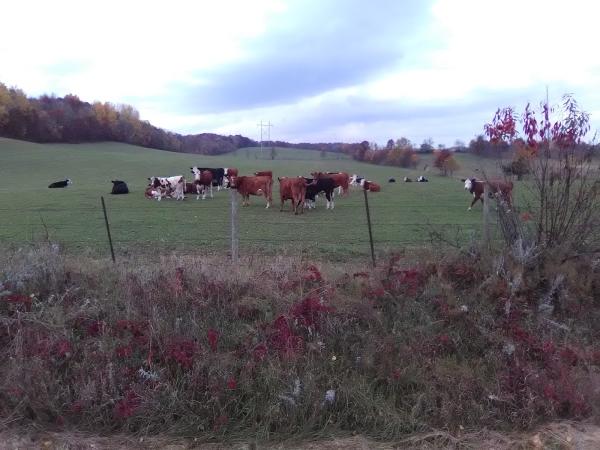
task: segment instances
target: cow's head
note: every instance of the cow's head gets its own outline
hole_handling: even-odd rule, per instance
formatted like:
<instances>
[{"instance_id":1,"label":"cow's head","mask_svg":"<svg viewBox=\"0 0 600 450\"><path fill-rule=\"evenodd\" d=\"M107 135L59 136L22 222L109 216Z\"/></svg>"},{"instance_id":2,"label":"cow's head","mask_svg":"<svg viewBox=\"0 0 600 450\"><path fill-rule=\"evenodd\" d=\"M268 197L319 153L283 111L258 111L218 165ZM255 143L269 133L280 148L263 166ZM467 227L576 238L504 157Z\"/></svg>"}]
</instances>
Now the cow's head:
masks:
<instances>
[{"instance_id":1,"label":"cow's head","mask_svg":"<svg viewBox=\"0 0 600 450\"><path fill-rule=\"evenodd\" d=\"M67 185L71 185L72 183L73 182L69 179L66 179L66 181Z\"/></svg>"},{"instance_id":2,"label":"cow's head","mask_svg":"<svg viewBox=\"0 0 600 450\"><path fill-rule=\"evenodd\" d=\"M240 177L234 176L230 176L232 177L228 177L229 183L229 187L233 189L235 189L237 188L238 178Z\"/></svg>"},{"instance_id":3,"label":"cow's head","mask_svg":"<svg viewBox=\"0 0 600 450\"><path fill-rule=\"evenodd\" d=\"M199 173L201 172L200 169L196 166L189 168L191 169L191 173L195 175L201 174Z\"/></svg>"},{"instance_id":4,"label":"cow's head","mask_svg":"<svg viewBox=\"0 0 600 450\"><path fill-rule=\"evenodd\" d=\"M470 191L472 190L475 182L476 181L474 177L473 179L465 179L464 182L464 189Z\"/></svg>"}]
</instances>

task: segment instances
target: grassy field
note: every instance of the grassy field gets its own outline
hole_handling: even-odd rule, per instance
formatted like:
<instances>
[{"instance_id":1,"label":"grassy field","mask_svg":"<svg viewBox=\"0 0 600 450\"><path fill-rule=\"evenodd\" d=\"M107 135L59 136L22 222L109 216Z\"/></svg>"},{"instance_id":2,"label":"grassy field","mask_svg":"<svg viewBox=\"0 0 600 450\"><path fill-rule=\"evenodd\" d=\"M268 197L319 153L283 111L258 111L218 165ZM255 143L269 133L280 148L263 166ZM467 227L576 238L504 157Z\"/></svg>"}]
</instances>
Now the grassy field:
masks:
<instances>
[{"instance_id":1,"label":"grassy field","mask_svg":"<svg viewBox=\"0 0 600 450\"><path fill-rule=\"evenodd\" d=\"M422 158L417 171L358 163L342 155L290 149L277 149L276 159L271 160L270 149L240 149L236 153L219 156L209 156L173 153L116 143L82 144L37 144L0 138L0 240L5 243L19 243L49 238L72 250L90 249L105 252L107 245L100 196L105 196L112 233L118 253L139 250L197 248L225 250L229 244L230 193L226 191L215 192L215 198L197 202L192 196L183 202L146 200L143 195L148 176L181 174L191 178L189 167L195 164L210 167L237 167L243 175L259 170L272 170L276 176L306 175L315 170L339 170L363 175L382 184L382 192L369 196L376 251L405 246L417 246L428 242L431 229L451 231L460 226L463 239L481 230L481 206L468 213L467 208L471 198L463 189L459 177L473 174L483 166L492 171L498 162L461 154L457 156L462 168L454 177L440 177L431 166L430 156ZM240 208L240 250L260 249L267 252L304 249L332 257L368 253L368 234L362 193L355 189L348 198L337 198L334 211L325 210L324 203L318 202L317 209L298 216L279 211L278 182L274 182L274 208L265 211L263 199L253 197L249 208ZM111 179L123 179L129 184L131 195L110 196ZM66 189L46 189L49 182L71 177L74 184ZM403 176L415 177L425 172L431 183L402 183ZM396 184L386 182L391 177L396 177ZM430 169L426 172L421 171L427 163Z\"/></svg>"}]
</instances>

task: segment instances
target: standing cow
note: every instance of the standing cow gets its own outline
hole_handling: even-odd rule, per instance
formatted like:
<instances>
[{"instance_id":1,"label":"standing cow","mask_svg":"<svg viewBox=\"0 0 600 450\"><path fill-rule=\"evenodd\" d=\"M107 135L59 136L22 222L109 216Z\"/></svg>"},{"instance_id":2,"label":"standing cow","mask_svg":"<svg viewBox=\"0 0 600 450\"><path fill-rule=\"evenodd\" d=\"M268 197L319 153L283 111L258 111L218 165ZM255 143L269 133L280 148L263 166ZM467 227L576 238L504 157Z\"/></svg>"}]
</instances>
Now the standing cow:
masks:
<instances>
[{"instance_id":1,"label":"standing cow","mask_svg":"<svg viewBox=\"0 0 600 450\"><path fill-rule=\"evenodd\" d=\"M303 206L307 187L307 183L303 177L279 177L278 180L280 184L280 198L281 202L280 211L283 211L284 202L287 200L291 200L292 204L292 209L297 216L299 209L301 214L303 211Z\"/></svg>"},{"instance_id":2,"label":"standing cow","mask_svg":"<svg viewBox=\"0 0 600 450\"><path fill-rule=\"evenodd\" d=\"M273 181L271 177L257 176L232 176L230 179L230 186L232 189L236 189L243 199L242 206L249 206L249 196L251 195L264 196L266 200L266 208L269 208L272 201L272 187Z\"/></svg>"},{"instance_id":3,"label":"standing cow","mask_svg":"<svg viewBox=\"0 0 600 450\"><path fill-rule=\"evenodd\" d=\"M310 175L316 179L324 177L328 177L333 179L339 189L338 190L338 195L342 194L347 195L349 191L349 187L350 177L347 173L343 172L329 172L325 173L321 172L314 172Z\"/></svg>"},{"instance_id":4,"label":"standing cow","mask_svg":"<svg viewBox=\"0 0 600 450\"><path fill-rule=\"evenodd\" d=\"M334 180L330 178L324 177L319 179L305 178L307 184L305 198L306 207L314 209L316 197L319 193L324 192L327 200L326 209L334 209L333 193L336 186Z\"/></svg>"},{"instance_id":5,"label":"standing cow","mask_svg":"<svg viewBox=\"0 0 600 450\"><path fill-rule=\"evenodd\" d=\"M54 182L49 185L48 188L64 188L72 184L72 181L69 179L65 179L67 180Z\"/></svg>"},{"instance_id":6,"label":"standing cow","mask_svg":"<svg viewBox=\"0 0 600 450\"><path fill-rule=\"evenodd\" d=\"M474 197L468 209L471 210L475 203L480 199L483 204L484 198L485 185L487 184L490 195L497 197L501 201L507 203L508 207L507 213L512 206L512 194L513 184L511 181L497 180L492 180L484 181L473 178L463 179L464 183L464 189L469 191Z\"/></svg>"}]
</instances>

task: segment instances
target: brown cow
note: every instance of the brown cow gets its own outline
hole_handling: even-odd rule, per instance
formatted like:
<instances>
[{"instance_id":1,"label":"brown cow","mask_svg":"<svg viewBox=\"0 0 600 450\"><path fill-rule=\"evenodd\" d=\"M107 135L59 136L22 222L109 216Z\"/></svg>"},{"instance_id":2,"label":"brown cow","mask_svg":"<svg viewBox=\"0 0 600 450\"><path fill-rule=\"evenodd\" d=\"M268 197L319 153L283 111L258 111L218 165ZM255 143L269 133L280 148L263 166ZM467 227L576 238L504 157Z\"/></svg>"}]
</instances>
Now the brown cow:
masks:
<instances>
[{"instance_id":1,"label":"brown cow","mask_svg":"<svg viewBox=\"0 0 600 450\"><path fill-rule=\"evenodd\" d=\"M230 178L236 176L237 178L238 174L238 169L236 168L224 168L224 176L223 183L224 187L229 187L230 183Z\"/></svg>"},{"instance_id":2,"label":"brown cow","mask_svg":"<svg viewBox=\"0 0 600 450\"><path fill-rule=\"evenodd\" d=\"M473 178L469 179L462 179L465 183L464 188L473 194L474 198L467 210L471 210L475 203L480 199L483 204L484 200L484 187L486 183L490 194L495 196L501 200L506 202L508 206L507 212L510 212L510 208L512 207L512 194L513 184L511 181L497 180L493 180L483 181Z\"/></svg>"},{"instance_id":3,"label":"brown cow","mask_svg":"<svg viewBox=\"0 0 600 450\"><path fill-rule=\"evenodd\" d=\"M362 185L364 190L367 190L371 192L380 192L381 190L381 186L378 184L374 182L370 181L364 181L364 183Z\"/></svg>"},{"instance_id":4,"label":"brown cow","mask_svg":"<svg viewBox=\"0 0 600 450\"><path fill-rule=\"evenodd\" d=\"M306 193L306 189L307 183L304 177L280 177L278 178L280 185L280 196L281 202L280 211L283 211L284 202L287 200L291 200L292 204L292 209L295 215L298 215L298 210L300 207L300 213L303 213L303 206Z\"/></svg>"},{"instance_id":5,"label":"brown cow","mask_svg":"<svg viewBox=\"0 0 600 450\"><path fill-rule=\"evenodd\" d=\"M347 173L343 172L329 172L325 173L321 172L311 172L312 177L316 179L326 177L328 177L334 180L335 186L339 188L338 194L342 194L347 195L349 191L348 192L350 177Z\"/></svg>"},{"instance_id":6,"label":"brown cow","mask_svg":"<svg viewBox=\"0 0 600 450\"><path fill-rule=\"evenodd\" d=\"M230 178L230 187L238 190L238 193L243 197L243 206L249 206L249 195L263 195L267 201L266 208L269 208L272 201L272 184L273 182L271 178L264 176L239 176Z\"/></svg>"}]
</instances>

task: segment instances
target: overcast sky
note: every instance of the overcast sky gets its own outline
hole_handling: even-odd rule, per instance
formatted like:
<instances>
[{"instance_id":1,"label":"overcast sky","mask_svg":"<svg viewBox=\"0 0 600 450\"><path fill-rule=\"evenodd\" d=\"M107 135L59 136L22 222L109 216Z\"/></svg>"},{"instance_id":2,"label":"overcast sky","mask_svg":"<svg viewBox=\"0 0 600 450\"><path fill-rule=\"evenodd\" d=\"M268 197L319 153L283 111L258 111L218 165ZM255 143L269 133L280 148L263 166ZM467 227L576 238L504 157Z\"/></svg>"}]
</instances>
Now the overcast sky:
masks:
<instances>
[{"instance_id":1,"label":"overcast sky","mask_svg":"<svg viewBox=\"0 0 600 450\"><path fill-rule=\"evenodd\" d=\"M482 131L484 122L490 121L498 106L512 106L521 111L529 100L537 105L549 89L551 102L558 102L564 93L573 93L582 108L592 115L592 132L600 128L600 53L597 36L600 2L589 0L202 0L191 1L65 0L6 0L2 2L2 24L0 28L0 82L23 89L29 96L77 94L84 101L127 103L139 110L142 119L162 128L185 134L208 132L243 135L260 140L259 121L272 122L271 139L293 142L354 142L366 140L383 144L391 138L407 137L418 145L426 138L451 146L457 138L467 142Z\"/></svg>"}]
</instances>

